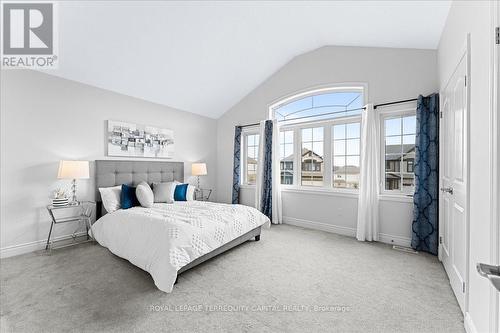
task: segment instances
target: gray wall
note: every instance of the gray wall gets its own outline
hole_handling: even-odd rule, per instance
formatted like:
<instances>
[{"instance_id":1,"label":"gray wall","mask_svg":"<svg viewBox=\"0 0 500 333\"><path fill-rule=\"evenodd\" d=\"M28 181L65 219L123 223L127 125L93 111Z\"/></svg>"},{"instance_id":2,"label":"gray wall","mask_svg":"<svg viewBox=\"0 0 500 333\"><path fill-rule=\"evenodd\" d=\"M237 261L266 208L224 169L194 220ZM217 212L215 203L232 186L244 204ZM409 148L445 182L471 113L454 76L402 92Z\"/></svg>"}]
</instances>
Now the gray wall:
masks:
<instances>
[{"instance_id":1,"label":"gray wall","mask_svg":"<svg viewBox=\"0 0 500 333\"><path fill-rule=\"evenodd\" d=\"M25 70L2 70L1 75L1 219L0 229L2 253L9 247L11 252L37 249L40 245L38 241L46 238L49 228L49 217L45 209L51 190L59 186L68 187L68 181L57 181L58 161L62 159L79 159L86 160L105 159L105 120L110 119L153 125L174 130L175 142L175 156L172 161L185 161L185 181L195 181L191 175L191 162L202 161L207 162L208 176L202 177L202 185L214 188L216 172L216 120L177 110L38 72ZM78 196L82 199L94 199L94 180L78 181ZM60 228L59 235L73 231L73 228Z\"/></svg>"},{"instance_id":2,"label":"gray wall","mask_svg":"<svg viewBox=\"0 0 500 333\"><path fill-rule=\"evenodd\" d=\"M315 87L341 83L364 83L368 85L367 102L378 103L416 97L420 94L426 95L438 91L437 65L436 50L346 47L331 46L322 48L297 57L270 77L218 120L217 145L218 149L217 184L218 200L224 202L230 202L231 196L233 140L234 125L252 123L267 118L269 105L296 92ZM346 195L285 192L283 196L283 209L286 222L354 235L356 226L357 206L357 197ZM411 234L412 206L410 198L394 198L386 196L382 198L380 213L382 240L407 245ZM250 187L242 189L242 203L253 204L254 189Z\"/></svg>"}]
</instances>

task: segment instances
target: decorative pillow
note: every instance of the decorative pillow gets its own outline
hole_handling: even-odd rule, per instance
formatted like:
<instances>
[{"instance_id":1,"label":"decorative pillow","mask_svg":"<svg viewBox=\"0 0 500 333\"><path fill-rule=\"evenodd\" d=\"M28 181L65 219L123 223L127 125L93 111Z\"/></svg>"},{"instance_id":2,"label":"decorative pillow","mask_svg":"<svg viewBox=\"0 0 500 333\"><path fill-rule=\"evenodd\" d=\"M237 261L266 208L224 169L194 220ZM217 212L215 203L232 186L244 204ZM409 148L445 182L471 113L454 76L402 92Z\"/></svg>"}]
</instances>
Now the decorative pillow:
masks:
<instances>
[{"instance_id":1,"label":"decorative pillow","mask_svg":"<svg viewBox=\"0 0 500 333\"><path fill-rule=\"evenodd\" d=\"M194 199L196 187L192 185L188 185L186 197L187 202L188 201L192 201L196 199Z\"/></svg>"},{"instance_id":2,"label":"decorative pillow","mask_svg":"<svg viewBox=\"0 0 500 333\"><path fill-rule=\"evenodd\" d=\"M187 198L188 184L180 184L176 186L174 193L174 200L177 201L187 201Z\"/></svg>"},{"instance_id":3,"label":"decorative pillow","mask_svg":"<svg viewBox=\"0 0 500 333\"><path fill-rule=\"evenodd\" d=\"M123 183L121 190L121 208L124 209L128 209L135 206L139 206L140 204L138 201L136 194L136 187L131 186L124 184Z\"/></svg>"},{"instance_id":4,"label":"decorative pillow","mask_svg":"<svg viewBox=\"0 0 500 333\"><path fill-rule=\"evenodd\" d=\"M154 200L154 195L150 185L144 181L140 183L139 183L136 188L136 196L141 206L148 208L152 207Z\"/></svg>"},{"instance_id":5,"label":"decorative pillow","mask_svg":"<svg viewBox=\"0 0 500 333\"><path fill-rule=\"evenodd\" d=\"M153 183L154 202L159 203L173 203L174 201L174 194L176 186L176 185L180 183L176 181L172 182L158 183Z\"/></svg>"},{"instance_id":6,"label":"decorative pillow","mask_svg":"<svg viewBox=\"0 0 500 333\"><path fill-rule=\"evenodd\" d=\"M121 190L122 186L118 184L118 186L103 188L99 188L99 191L101 195L102 202L104 207L108 213L111 213L121 208L120 202Z\"/></svg>"},{"instance_id":7,"label":"decorative pillow","mask_svg":"<svg viewBox=\"0 0 500 333\"><path fill-rule=\"evenodd\" d=\"M177 201L193 201L195 193L196 187L192 185L188 184L180 184L180 183L175 187L174 196L174 200Z\"/></svg>"}]
</instances>

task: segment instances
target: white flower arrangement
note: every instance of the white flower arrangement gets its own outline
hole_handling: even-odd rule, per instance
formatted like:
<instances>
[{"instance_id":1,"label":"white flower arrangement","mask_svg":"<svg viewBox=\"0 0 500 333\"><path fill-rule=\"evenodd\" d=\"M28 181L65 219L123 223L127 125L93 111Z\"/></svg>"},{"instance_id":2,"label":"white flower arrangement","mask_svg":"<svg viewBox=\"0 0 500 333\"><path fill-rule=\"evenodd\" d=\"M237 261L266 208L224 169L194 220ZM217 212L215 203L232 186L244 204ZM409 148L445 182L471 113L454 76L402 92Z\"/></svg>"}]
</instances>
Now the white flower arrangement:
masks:
<instances>
[{"instance_id":1,"label":"white flower arrangement","mask_svg":"<svg viewBox=\"0 0 500 333\"><path fill-rule=\"evenodd\" d=\"M56 199L60 199L67 198L67 194L66 191L60 188L57 188L57 189L53 191L53 198Z\"/></svg>"}]
</instances>

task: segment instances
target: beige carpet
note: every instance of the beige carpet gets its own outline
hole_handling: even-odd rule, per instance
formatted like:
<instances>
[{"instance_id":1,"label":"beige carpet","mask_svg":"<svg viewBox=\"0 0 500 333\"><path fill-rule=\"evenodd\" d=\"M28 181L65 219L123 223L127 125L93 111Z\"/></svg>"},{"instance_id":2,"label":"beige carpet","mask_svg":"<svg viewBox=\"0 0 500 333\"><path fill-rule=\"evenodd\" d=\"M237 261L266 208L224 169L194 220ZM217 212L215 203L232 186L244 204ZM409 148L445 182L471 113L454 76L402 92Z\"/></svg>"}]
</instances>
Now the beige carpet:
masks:
<instances>
[{"instance_id":1,"label":"beige carpet","mask_svg":"<svg viewBox=\"0 0 500 333\"><path fill-rule=\"evenodd\" d=\"M41 252L1 260L0 306L1 310L1 332L115 331L156 332L162 331L177 332L463 332L463 318L442 266L435 257L424 254L411 254L394 251L390 246L377 243L361 243L351 238L323 232L282 225L264 231L260 242L250 241L181 275L173 293L166 294L156 289L149 274L113 255L105 248L89 244L53 251L52 256Z\"/></svg>"}]
</instances>

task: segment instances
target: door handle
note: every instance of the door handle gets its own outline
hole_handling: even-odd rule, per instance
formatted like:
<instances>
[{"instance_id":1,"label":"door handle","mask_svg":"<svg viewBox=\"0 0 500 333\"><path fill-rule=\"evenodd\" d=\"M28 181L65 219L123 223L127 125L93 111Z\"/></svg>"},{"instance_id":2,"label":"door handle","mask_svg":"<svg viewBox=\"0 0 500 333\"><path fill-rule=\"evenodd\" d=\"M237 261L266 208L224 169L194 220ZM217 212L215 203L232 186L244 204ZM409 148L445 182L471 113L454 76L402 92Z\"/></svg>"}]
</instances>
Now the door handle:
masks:
<instances>
[{"instance_id":1,"label":"door handle","mask_svg":"<svg viewBox=\"0 0 500 333\"><path fill-rule=\"evenodd\" d=\"M453 193L453 188L451 187L443 187L439 189L442 190L440 191L447 193L449 193L451 196Z\"/></svg>"},{"instance_id":2,"label":"door handle","mask_svg":"<svg viewBox=\"0 0 500 333\"><path fill-rule=\"evenodd\" d=\"M500 291L500 266L487 265L487 264L482 263L478 263L476 267L478 272L481 276L486 278L490 280L490 281L497 290Z\"/></svg>"}]
</instances>

